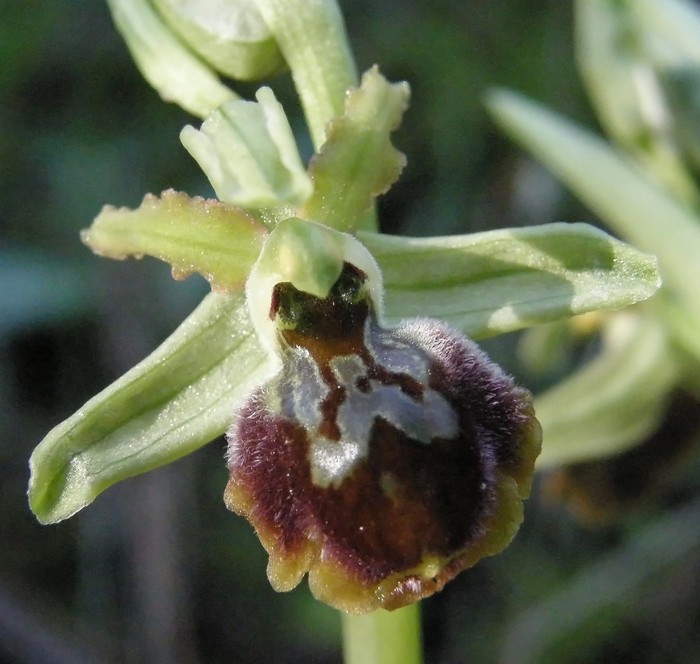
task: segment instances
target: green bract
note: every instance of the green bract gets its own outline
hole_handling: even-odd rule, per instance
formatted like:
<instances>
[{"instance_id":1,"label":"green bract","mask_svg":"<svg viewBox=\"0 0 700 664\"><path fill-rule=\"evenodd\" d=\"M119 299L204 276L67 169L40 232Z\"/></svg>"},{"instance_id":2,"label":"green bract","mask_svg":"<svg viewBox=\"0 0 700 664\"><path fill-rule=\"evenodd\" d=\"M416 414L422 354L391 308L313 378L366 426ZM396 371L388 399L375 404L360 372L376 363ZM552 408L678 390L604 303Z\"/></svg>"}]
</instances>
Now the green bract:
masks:
<instances>
[{"instance_id":1,"label":"green bract","mask_svg":"<svg viewBox=\"0 0 700 664\"><path fill-rule=\"evenodd\" d=\"M619 2L580 0L576 3L577 63L600 121L612 140L612 144L551 111L510 91L490 91L487 103L497 122L557 175L620 236L657 255L664 285L655 301L631 314L616 314L603 317L603 347L600 355L535 400L549 444L544 446L540 462L544 467L612 455L653 436L666 415L674 392L688 390L697 396L700 365L700 292L697 275L700 252L700 191L697 178L697 147L700 143L700 13L695 5L684 0L646 0Z\"/></svg>"},{"instance_id":2,"label":"green bract","mask_svg":"<svg viewBox=\"0 0 700 664\"><path fill-rule=\"evenodd\" d=\"M257 80L275 73L285 65L273 36L260 15L253 0L152 0L154 4L172 27L196 53L215 68L226 75L239 80Z\"/></svg>"},{"instance_id":3,"label":"green bract","mask_svg":"<svg viewBox=\"0 0 700 664\"><path fill-rule=\"evenodd\" d=\"M237 97L232 91L221 83L217 75L182 43L151 5L143 0L107 0L115 22L127 43L137 65L146 79L160 94L164 100L174 102L193 114L202 117L225 102Z\"/></svg>"}]
</instances>

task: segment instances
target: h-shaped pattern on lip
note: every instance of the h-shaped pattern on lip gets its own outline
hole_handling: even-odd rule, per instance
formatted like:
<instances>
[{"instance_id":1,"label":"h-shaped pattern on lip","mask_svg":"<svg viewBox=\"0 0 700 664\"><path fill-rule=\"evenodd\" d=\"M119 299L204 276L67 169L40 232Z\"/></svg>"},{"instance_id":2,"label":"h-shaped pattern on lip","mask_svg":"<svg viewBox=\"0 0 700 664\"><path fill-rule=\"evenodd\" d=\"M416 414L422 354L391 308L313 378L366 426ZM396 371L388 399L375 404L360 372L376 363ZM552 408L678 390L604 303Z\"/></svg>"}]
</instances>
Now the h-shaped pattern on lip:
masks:
<instances>
[{"instance_id":1,"label":"h-shaped pattern on lip","mask_svg":"<svg viewBox=\"0 0 700 664\"><path fill-rule=\"evenodd\" d=\"M365 346L362 353L335 357L329 363L335 387L342 386L342 390L331 390L311 354L303 348L290 349L290 360L280 385L282 414L296 420L310 432L314 432L309 448L313 482L321 486L338 486L368 454L372 428L379 417L419 443L428 444L435 438L450 439L459 435L458 418L453 407L438 391L427 385L429 360L423 353L400 338L392 337L368 319L364 327ZM335 440L320 433L325 412L335 414L335 422L339 437ZM399 375L422 383L420 395L409 395L400 387ZM323 409L322 404L329 399L340 399L335 409Z\"/></svg>"}]
</instances>

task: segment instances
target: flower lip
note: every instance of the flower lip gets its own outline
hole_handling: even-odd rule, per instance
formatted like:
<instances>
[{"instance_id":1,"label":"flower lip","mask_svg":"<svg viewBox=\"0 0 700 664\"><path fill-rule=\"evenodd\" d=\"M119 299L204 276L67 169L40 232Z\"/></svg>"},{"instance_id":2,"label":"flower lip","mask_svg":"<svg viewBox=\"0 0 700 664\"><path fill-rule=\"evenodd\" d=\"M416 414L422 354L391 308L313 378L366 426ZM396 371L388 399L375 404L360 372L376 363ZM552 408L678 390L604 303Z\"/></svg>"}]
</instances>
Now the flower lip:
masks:
<instances>
[{"instance_id":1,"label":"flower lip","mask_svg":"<svg viewBox=\"0 0 700 664\"><path fill-rule=\"evenodd\" d=\"M527 495L541 436L528 392L517 387L476 345L442 323L427 319L408 320L396 329L386 329L378 322L363 272L348 262L326 299L307 294L284 282L274 286L271 310L280 339L281 372L249 398L229 431L227 506L251 520L270 556L268 574L275 589L288 591L308 572L311 589L319 599L351 613L398 608L439 590L447 581L482 557L501 551L513 537L522 517L522 499Z\"/></svg>"}]
</instances>

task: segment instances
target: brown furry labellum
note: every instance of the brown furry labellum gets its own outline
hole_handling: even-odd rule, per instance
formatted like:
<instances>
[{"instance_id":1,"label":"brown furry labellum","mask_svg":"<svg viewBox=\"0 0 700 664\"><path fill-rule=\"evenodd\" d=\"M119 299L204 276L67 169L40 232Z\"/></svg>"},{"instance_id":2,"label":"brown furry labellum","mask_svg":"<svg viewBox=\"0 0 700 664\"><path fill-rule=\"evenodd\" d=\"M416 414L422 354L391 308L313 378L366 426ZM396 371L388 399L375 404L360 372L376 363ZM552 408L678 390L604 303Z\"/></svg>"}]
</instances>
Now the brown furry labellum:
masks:
<instances>
[{"instance_id":1,"label":"brown furry labellum","mask_svg":"<svg viewBox=\"0 0 700 664\"><path fill-rule=\"evenodd\" d=\"M409 320L393 330L382 327L377 320L365 273L348 263L326 299L314 297L285 282L274 286L270 316L278 330L282 369L271 381L257 390L239 411L228 433L230 478L224 497L229 508L250 520L269 554L268 576L275 590L290 590L308 573L311 590L317 598L341 610L354 613L399 608L440 590L449 580L481 558L501 551L512 539L522 519L522 501L528 494L541 436L529 392L517 387L475 344L444 324L430 319Z\"/></svg>"}]
</instances>

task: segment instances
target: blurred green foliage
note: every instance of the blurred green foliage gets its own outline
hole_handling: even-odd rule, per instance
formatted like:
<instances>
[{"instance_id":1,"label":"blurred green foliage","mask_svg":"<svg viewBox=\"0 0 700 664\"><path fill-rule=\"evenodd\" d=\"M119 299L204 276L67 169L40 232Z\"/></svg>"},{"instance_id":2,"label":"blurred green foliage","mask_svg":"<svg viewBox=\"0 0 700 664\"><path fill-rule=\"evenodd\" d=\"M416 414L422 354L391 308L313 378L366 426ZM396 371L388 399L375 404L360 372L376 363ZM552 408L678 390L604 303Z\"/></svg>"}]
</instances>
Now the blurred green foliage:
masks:
<instances>
[{"instance_id":1,"label":"blurred green foliage","mask_svg":"<svg viewBox=\"0 0 700 664\"><path fill-rule=\"evenodd\" d=\"M171 187L193 194L211 195L203 175L178 142L179 130L192 119L173 105L164 104L139 75L113 26L106 5L92 0L0 3L0 364L0 487L0 660L30 662L339 662L338 616L312 600L305 587L285 596L272 593L264 574L265 556L248 525L225 510L221 497L226 478L221 441L174 465L114 487L72 522L40 528L26 506L27 458L42 434L155 347L208 289L202 280L172 283L167 267L152 262L116 264L93 257L77 238L106 202L135 207L145 192ZM492 125L482 105L482 93L493 84L516 88L586 124L594 122L573 64L572 3L555 0L348 1L341 3L361 71L377 62L390 80L408 79L413 89L412 105L395 140L410 161L400 181L380 203L380 221L385 231L415 234L464 232L558 220L595 220L552 177L508 143ZM698 465L688 462L661 500L624 522L596 530L585 529L535 491L521 535L507 552L463 574L440 595L424 602L427 662L694 662L700 649L699 552L682 535L699 526L697 497L679 516L668 508L698 496ZM515 363L515 337L494 338L489 350L533 389L547 381ZM280 99L289 108L292 87L280 80ZM664 548L665 537L680 545ZM601 613L583 610L592 603Z\"/></svg>"}]
</instances>

